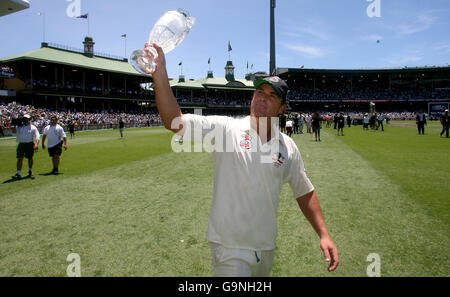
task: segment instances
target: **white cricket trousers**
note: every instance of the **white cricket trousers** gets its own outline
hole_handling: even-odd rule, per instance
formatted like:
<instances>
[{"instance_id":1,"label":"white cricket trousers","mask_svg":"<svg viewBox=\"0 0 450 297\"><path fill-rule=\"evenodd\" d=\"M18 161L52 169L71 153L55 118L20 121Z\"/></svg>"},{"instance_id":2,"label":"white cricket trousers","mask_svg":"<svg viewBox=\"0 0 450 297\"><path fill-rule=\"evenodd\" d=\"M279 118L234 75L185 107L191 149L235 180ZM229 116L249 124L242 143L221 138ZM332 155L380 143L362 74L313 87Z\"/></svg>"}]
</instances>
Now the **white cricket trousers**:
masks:
<instances>
[{"instance_id":1,"label":"white cricket trousers","mask_svg":"<svg viewBox=\"0 0 450 297\"><path fill-rule=\"evenodd\" d=\"M212 259L214 270L214 277L269 277L272 268L274 256L274 250L268 251L259 251L240 249L227 248L219 244L211 243Z\"/></svg>"}]
</instances>

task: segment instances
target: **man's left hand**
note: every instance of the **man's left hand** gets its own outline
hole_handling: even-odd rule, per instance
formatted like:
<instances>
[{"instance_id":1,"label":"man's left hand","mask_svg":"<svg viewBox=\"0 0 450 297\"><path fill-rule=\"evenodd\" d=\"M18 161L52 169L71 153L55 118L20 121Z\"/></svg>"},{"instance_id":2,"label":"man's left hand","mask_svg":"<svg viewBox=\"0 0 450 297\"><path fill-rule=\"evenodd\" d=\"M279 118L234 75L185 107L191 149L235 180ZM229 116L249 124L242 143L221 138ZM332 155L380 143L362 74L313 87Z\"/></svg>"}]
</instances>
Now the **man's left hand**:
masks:
<instances>
[{"instance_id":1,"label":"man's left hand","mask_svg":"<svg viewBox=\"0 0 450 297\"><path fill-rule=\"evenodd\" d=\"M323 237L320 242L320 246L323 252L325 259L325 261L330 263L328 269L330 272L335 270L339 264L339 260L338 251L335 245L330 237Z\"/></svg>"}]
</instances>

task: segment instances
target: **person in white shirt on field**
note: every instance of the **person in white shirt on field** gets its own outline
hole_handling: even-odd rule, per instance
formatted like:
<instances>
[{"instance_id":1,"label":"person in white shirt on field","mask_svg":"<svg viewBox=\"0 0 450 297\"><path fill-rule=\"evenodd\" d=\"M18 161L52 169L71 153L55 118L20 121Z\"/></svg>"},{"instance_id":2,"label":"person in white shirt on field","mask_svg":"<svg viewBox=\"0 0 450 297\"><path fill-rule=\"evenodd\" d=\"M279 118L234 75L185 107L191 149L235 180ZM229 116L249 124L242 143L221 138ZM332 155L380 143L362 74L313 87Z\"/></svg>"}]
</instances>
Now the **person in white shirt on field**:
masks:
<instances>
[{"instance_id":1,"label":"person in white shirt on field","mask_svg":"<svg viewBox=\"0 0 450 297\"><path fill-rule=\"evenodd\" d=\"M50 157L52 157L53 169L51 173L56 175L59 174L59 169L60 157L62 153L62 146L67 151L67 140L66 135L62 127L58 124L58 120L56 116L52 116L50 121L50 125L46 126L44 130L42 144L42 149L46 149L45 142L48 136L48 152Z\"/></svg>"},{"instance_id":2,"label":"person in white shirt on field","mask_svg":"<svg viewBox=\"0 0 450 297\"><path fill-rule=\"evenodd\" d=\"M303 129L305 121L304 115L302 114L300 114L299 123L299 133L302 134L303 134Z\"/></svg>"},{"instance_id":3,"label":"person in white shirt on field","mask_svg":"<svg viewBox=\"0 0 450 297\"><path fill-rule=\"evenodd\" d=\"M336 270L339 262L338 251L327 229L316 193L306 173L300 153L294 141L285 134L279 132L277 125L279 115L285 111L288 86L283 80L276 76L254 81L255 88L250 109L250 115L242 119L235 119L223 116L204 116L193 114L183 114L174 96L169 84L164 52L160 46L153 44L158 54L156 60L156 71L152 74L154 85L157 107L166 128L180 135L184 135L186 142L192 134L200 134L205 140L211 131L216 132L215 145L220 137L225 141L213 151L214 169L214 194L208 228L207 238L211 246L213 267L215 276L224 277L269 276L272 268L277 234L277 212L281 189L284 183L289 183L302 212L320 237L320 246L330 271ZM219 150L225 144L226 150ZM270 148L277 148L274 154ZM146 49L148 55L153 55Z\"/></svg>"},{"instance_id":4,"label":"person in white shirt on field","mask_svg":"<svg viewBox=\"0 0 450 297\"><path fill-rule=\"evenodd\" d=\"M367 113L364 115L363 122L363 130L368 130L370 120Z\"/></svg>"},{"instance_id":5,"label":"person in white shirt on field","mask_svg":"<svg viewBox=\"0 0 450 297\"><path fill-rule=\"evenodd\" d=\"M286 123L286 134L290 137L292 137L294 123L290 118Z\"/></svg>"},{"instance_id":6,"label":"person in white shirt on field","mask_svg":"<svg viewBox=\"0 0 450 297\"><path fill-rule=\"evenodd\" d=\"M28 177L33 179L34 177L32 169L33 165L33 160L34 152L38 150L38 147L40 139L40 135L38 129L33 125L30 122L31 117L28 115L24 115L22 123L16 127L16 134L18 145L16 152L17 162L17 173L12 178L16 180L21 180L22 176L21 170L23 165L23 161L24 157L28 159L28 168L29 166Z\"/></svg>"},{"instance_id":7,"label":"person in white shirt on field","mask_svg":"<svg viewBox=\"0 0 450 297\"><path fill-rule=\"evenodd\" d=\"M313 133L311 123L312 125L312 118L311 114L308 113L306 119L307 128L307 132L308 134Z\"/></svg>"},{"instance_id":8,"label":"person in white shirt on field","mask_svg":"<svg viewBox=\"0 0 450 297\"><path fill-rule=\"evenodd\" d=\"M384 131L384 127L383 123L384 119L384 115L382 113L378 113L377 116L377 125L376 129L378 132L378 130L381 125L381 131Z\"/></svg>"}]
</instances>

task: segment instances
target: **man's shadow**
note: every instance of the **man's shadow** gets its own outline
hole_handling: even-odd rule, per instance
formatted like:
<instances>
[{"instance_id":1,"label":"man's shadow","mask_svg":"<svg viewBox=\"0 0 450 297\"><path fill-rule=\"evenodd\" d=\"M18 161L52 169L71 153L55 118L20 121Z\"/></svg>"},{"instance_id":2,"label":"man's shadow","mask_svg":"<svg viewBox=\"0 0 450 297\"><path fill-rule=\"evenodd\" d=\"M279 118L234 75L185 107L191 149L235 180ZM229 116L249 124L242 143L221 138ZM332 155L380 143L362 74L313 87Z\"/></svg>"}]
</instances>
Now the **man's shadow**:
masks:
<instances>
[{"instance_id":1,"label":"man's shadow","mask_svg":"<svg viewBox=\"0 0 450 297\"><path fill-rule=\"evenodd\" d=\"M48 172L50 173L40 174L38 175L41 176L48 176L57 175L61 175L64 173L60 172L56 174L52 172Z\"/></svg>"},{"instance_id":2,"label":"man's shadow","mask_svg":"<svg viewBox=\"0 0 450 297\"><path fill-rule=\"evenodd\" d=\"M9 183L16 182L28 179L32 179L31 178L30 176L26 176L24 177L20 178L22 179L12 178L3 182L3 184L7 184Z\"/></svg>"},{"instance_id":3,"label":"man's shadow","mask_svg":"<svg viewBox=\"0 0 450 297\"><path fill-rule=\"evenodd\" d=\"M10 178L10 179L3 182L2 184L6 184L10 183L17 182L24 180L30 179L34 179L29 176L25 176L20 179L14 178ZM56 174L52 172L48 172L50 173L40 174L38 175L41 176L48 176L57 175L61 175L64 173L60 172L57 174Z\"/></svg>"}]
</instances>

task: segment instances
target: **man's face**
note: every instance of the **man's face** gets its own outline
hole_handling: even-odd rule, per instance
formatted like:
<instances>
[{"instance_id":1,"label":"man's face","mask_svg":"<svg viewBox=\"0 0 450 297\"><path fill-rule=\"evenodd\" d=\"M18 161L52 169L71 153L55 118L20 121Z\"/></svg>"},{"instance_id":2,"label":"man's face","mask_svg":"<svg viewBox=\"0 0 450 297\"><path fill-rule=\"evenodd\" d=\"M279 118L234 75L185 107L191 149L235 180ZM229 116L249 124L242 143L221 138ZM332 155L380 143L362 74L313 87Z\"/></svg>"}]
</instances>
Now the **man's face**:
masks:
<instances>
[{"instance_id":1,"label":"man's face","mask_svg":"<svg viewBox=\"0 0 450 297\"><path fill-rule=\"evenodd\" d=\"M251 105L251 115L258 117L277 117L284 112L287 104L284 104L282 99L269 84L262 84L259 88L255 90L252 100Z\"/></svg>"},{"instance_id":2,"label":"man's face","mask_svg":"<svg viewBox=\"0 0 450 297\"><path fill-rule=\"evenodd\" d=\"M50 121L51 126L52 125L56 125L57 123L57 118L53 117L52 117Z\"/></svg>"}]
</instances>

